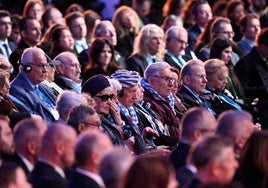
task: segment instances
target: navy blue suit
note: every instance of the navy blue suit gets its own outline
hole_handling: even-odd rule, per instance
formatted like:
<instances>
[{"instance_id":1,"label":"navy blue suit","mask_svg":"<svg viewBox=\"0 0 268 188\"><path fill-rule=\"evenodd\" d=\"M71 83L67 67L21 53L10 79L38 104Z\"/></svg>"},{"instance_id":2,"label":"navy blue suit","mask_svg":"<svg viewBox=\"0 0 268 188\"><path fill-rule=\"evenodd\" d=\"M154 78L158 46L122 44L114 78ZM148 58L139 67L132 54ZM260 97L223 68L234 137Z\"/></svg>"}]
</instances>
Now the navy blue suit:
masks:
<instances>
[{"instance_id":1,"label":"navy blue suit","mask_svg":"<svg viewBox=\"0 0 268 188\"><path fill-rule=\"evenodd\" d=\"M26 79L25 74L24 76L21 72L11 83L10 94L17 98L19 100L24 104L25 110L31 113L32 114L37 114L41 116L48 124L52 123L56 120L52 114L50 109L35 92L34 89ZM52 91L49 87L42 83L38 84L39 89L54 103L55 106L55 102L56 98Z\"/></svg>"}]
</instances>

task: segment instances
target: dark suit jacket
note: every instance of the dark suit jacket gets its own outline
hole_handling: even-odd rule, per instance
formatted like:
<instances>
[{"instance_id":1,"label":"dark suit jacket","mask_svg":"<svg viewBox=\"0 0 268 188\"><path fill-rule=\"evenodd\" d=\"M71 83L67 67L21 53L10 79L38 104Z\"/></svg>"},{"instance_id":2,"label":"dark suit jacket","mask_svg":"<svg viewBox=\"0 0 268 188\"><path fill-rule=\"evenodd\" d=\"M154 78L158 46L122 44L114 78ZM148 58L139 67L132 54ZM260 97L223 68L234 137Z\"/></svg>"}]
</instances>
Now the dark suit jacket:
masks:
<instances>
[{"instance_id":1,"label":"dark suit jacket","mask_svg":"<svg viewBox=\"0 0 268 188\"><path fill-rule=\"evenodd\" d=\"M198 38L202 31L201 31L200 27L196 24L194 25L189 29L188 34L188 40L189 48L192 50L194 50L195 46L196 43Z\"/></svg>"},{"instance_id":2,"label":"dark suit jacket","mask_svg":"<svg viewBox=\"0 0 268 188\"><path fill-rule=\"evenodd\" d=\"M67 184L67 180L66 179L61 177L60 174L57 173L53 167L49 165L42 162L37 162L30 176L30 182L33 186L33 188L65 188Z\"/></svg>"},{"instance_id":3,"label":"dark suit jacket","mask_svg":"<svg viewBox=\"0 0 268 188\"><path fill-rule=\"evenodd\" d=\"M29 111L31 113L40 115L45 121L49 124L55 121L55 119L52 114L50 110L47 106L42 100L35 92L33 88L31 86L26 79L26 78L21 72L11 83L10 94L12 95L18 99L24 104L25 110ZM49 87L42 83L39 84L39 89L55 104L56 97L55 96L52 91Z\"/></svg>"},{"instance_id":4,"label":"dark suit jacket","mask_svg":"<svg viewBox=\"0 0 268 188\"><path fill-rule=\"evenodd\" d=\"M180 184L180 187L184 188L189 186L190 184L193 180L195 176L193 172L187 167L189 166L184 166L176 170L176 178Z\"/></svg>"},{"instance_id":5,"label":"dark suit jacket","mask_svg":"<svg viewBox=\"0 0 268 188\"><path fill-rule=\"evenodd\" d=\"M100 188L100 187L97 183L96 181L91 178L80 173L75 170L74 170L70 178L69 182L67 186L67 188Z\"/></svg>"},{"instance_id":6,"label":"dark suit jacket","mask_svg":"<svg viewBox=\"0 0 268 188\"><path fill-rule=\"evenodd\" d=\"M54 81L58 86L64 90L73 90L71 87L66 84L65 80L58 76L55 76L55 80Z\"/></svg>"},{"instance_id":7,"label":"dark suit jacket","mask_svg":"<svg viewBox=\"0 0 268 188\"><path fill-rule=\"evenodd\" d=\"M179 87L178 94L180 95L180 99L181 98L183 103L188 109L195 106L202 106L202 105L194 95L186 89L184 85L182 85Z\"/></svg>"},{"instance_id":8,"label":"dark suit jacket","mask_svg":"<svg viewBox=\"0 0 268 188\"><path fill-rule=\"evenodd\" d=\"M215 116L216 113L214 109L213 109L210 103L203 98L200 97L199 99L195 96L183 85L182 84L179 88L178 93L179 94L181 99L182 99L182 103L186 106L185 107L189 109L189 108L197 106L200 106L205 108L212 112Z\"/></svg>"},{"instance_id":9,"label":"dark suit jacket","mask_svg":"<svg viewBox=\"0 0 268 188\"><path fill-rule=\"evenodd\" d=\"M15 76L19 73L19 66L18 62L21 58L21 56L24 50L25 49L29 47L24 41L23 38L19 43L17 48L12 52L9 58L10 63L12 64L14 68L14 72Z\"/></svg>"},{"instance_id":10,"label":"dark suit jacket","mask_svg":"<svg viewBox=\"0 0 268 188\"><path fill-rule=\"evenodd\" d=\"M144 74L144 72L148 65L148 63L145 57L142 56L138 54L135 54L133 55L128 58L127 57L126 64L126 69L129 70L135 71L139 73L142 77Z\"/></svg>"},{"instance_id":11,"label":"dark suit jacket","mask_svg":"<svg viewBox=\"0 0 268 188\"><path fill-rule=\"evenodd\" d=\"M16 164L22 168L25 173L28 178L30 174L30 173L29 169L27 167L20 156L16 153L14 153L7 161L7 162L11 162Z\"/></svg>"},{"instance_id":12,"label":"dark suit jacket","mask_svg":"<svg viewBox=\"0 0 268 188\"><path fill-rule=\"evenodd\" d=\"M242 86L244 88L245 96L252 99L257 97L261 100L263 100L268 99L267 91L268 83L267 74L268 76L268 71L267 64L262 57L257 48L258 47L253 47L250 52L241 58L235 66L235 70ZM260 67L260 68L262 72L257 68Z\"/></svg>"},{"instance_id":13,"label":"dark suit jacket","mask_svg":"<svg viewBox=\"0 0 268 188\"><path fill-rule=\"evenodd\" d=\"M172 67L174 67L179 70L181 70L182 66L181 68L177 63L177 62L174 61L171 56L167 53L166 52L164 58L165 62L169 63ZM192 59L192 57L187 54L183 55L182 57L185 61L186 62Z\"/></svg>"},{"instance_id":14,"label":"dark suit jacket","mask_svg":"<svg viewBox=\"0 0 268 188\"><path fill-rule=\"evenodd\" d=\"M170 158L172 163L175 168L175 170L180 169L178 168L182 167L186 165L186 159L188 155L190 149L190 145L183 142L179 142L178 146L171 152Z\"/></svg>"},{"instance_id":15,"label":"dark suit jacket","mask_svg":"<svg viewBox=\"0 0 268 188\"><path fill-rule=\"evenodd\" d=\"M16 47L16 46L13 42L9 42L8 40L9 49L10 47L11 51L14 51ZM4 54L4 53L0 47L0 54Z\"/></svg>"}]
</instances>

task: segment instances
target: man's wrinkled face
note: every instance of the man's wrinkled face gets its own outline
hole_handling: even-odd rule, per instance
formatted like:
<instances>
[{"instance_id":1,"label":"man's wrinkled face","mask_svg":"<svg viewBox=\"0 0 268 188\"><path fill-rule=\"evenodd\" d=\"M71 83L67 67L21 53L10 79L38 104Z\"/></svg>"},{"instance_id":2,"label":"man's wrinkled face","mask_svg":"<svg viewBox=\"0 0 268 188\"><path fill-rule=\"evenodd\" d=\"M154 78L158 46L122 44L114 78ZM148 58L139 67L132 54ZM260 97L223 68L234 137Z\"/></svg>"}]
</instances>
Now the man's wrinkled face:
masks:
<instances>
[{"instance_id":1,"label":"man's wrinkled face","mask_svg":"<svg viewBox=\"0 0 268 188\"><path fill-rule=\"evenodd\" d=\"M206 86L207 81L205 68L204 67L203 65L194 65L192 68L191 74L189 75L185 75L183 79L183 83L200 95L203 94L204 91Z\"/></svg>"},{"instance_id":2,"label":"man's wrinkled face","mask_svg":"<svg viewBox=\"0 0 268 188\"><path fill-rule=\"evenodd\" d=\"M172 73L170 69L171 68L167 68L163 70L158 72L157 74L153 76L148 78L148 81L150 85L161 97L165 98L169 95L172 90L172 88L174 85L174 84L176 81L177 80L172 77Z\"/></svg>"},{"instance_id":3,"label":"man's wrinkled face","mask_svg":"<svg viewBox=\"0 0 268 188\"><path fill-rule=\"evenodd\" d=\"M123 96L118 98L120 103L122 103L125 107L129 108L128 107L132 106L135 101L137 101L138 97L137 96L139 89L140 89L138 84L137 83L134 87L128 88L124 88L123 91Z\"/></svg>"}]
</instances>

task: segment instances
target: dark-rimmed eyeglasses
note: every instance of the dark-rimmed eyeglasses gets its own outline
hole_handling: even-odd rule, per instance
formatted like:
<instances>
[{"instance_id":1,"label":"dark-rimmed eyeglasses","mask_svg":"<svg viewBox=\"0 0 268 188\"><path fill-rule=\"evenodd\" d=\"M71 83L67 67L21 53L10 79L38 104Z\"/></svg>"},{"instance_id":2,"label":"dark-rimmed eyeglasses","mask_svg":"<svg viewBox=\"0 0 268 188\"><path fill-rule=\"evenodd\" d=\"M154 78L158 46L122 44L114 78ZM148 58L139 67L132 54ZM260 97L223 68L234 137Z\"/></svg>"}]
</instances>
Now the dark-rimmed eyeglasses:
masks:
<instances>
[{"instance_id":1,"label":"dark-rimmed eyeglasses","mask_svg":"<svg viewBox=\"0 0 268 188\"><path fill-rule=\"evenodd\" d=\"M161 78L159 79L164 79L166 83L167 82L168 84L168 82L177 83L178 83L178 80L174 79L176 78L172 78L167 76L153 76L151 77Z\"/></svg>"},{"instance_id":2,"label":"dark-rimmed eyeglasses","mask_svg":"<svg viewBox=\"0 0 268 188\"><path fill-rule=\"evenodd\" d=\"M101 122L96 123L95 121L95 123L91 122L89 122L85 123L87 122L82 122L80 123L86 125L86 127L93 127L100 128L101 124Z\"/></svg>"},{"instance_id":3,"label":"dark-rimmed eyeglasses","mask_svg":"<svg viewBox=\"0 0 268 188\"><path fill-rule=\"evenodd\" d=\"M51 65L47 63L48 64L36 63L31 63L28 65L34 65L40 68L43 68L44 69L49 67Z\"/></svg>"},{"instance_id":4,"label":"dark-rimmed eyeglasses","mask_svg":"<svg viewBox=\"0 0 268 188\"><path fill-rule=\"evenodd\" d=\"M102 102L105 102L109 100L109 99L112 100L116 97L115 96L114 94L109 95L105 94L107 95L94 96L100 98Z\"/></svg>"}]
</instances>

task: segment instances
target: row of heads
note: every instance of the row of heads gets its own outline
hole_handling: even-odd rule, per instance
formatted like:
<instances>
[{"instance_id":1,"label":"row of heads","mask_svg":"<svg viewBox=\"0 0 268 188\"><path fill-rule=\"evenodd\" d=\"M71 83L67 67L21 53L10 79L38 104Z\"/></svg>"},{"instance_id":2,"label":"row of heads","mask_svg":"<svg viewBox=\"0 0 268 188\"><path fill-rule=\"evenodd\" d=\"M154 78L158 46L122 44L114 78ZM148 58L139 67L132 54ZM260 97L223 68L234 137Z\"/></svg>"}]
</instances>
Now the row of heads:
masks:
<instances>
[{"instance_id":1,"label":"row of heads","mask_svg":"<svg viewBox=\"0 0 268 188\"><path fill-rule=\"evenodd\" d=\"M82 87L82 92L88 92L92 97L96 96L96 94L100 92L106 88L111 86L110 81L109 83L109 78L101 74L99 74L92 77L85 82ZM113 75L112 73L111 78L117 80L121 84L122 88L129 88L133 87L138 84L140 80L140 76L138 72L134 71L130 71L122 69L123 70L117 70Z\"/></svg>"}]
</instances>

